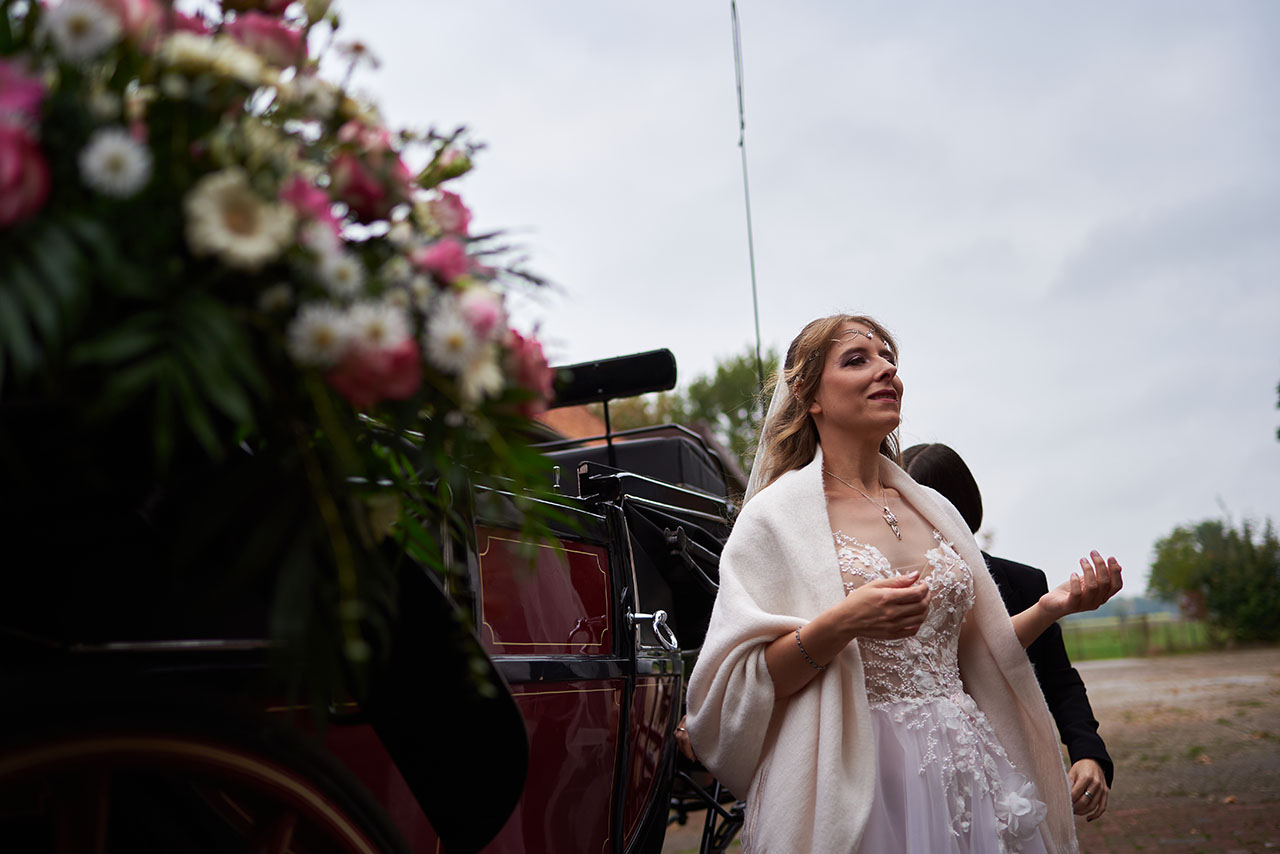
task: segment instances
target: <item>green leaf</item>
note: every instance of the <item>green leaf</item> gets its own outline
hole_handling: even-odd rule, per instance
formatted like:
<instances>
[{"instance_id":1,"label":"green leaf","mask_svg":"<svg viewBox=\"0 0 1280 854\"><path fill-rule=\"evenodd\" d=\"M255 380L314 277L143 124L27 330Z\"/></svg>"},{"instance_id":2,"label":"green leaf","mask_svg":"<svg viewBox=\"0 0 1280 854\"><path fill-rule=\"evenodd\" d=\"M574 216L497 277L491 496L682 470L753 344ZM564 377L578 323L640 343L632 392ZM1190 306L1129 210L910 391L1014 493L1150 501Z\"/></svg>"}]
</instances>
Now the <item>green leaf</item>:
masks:
<instances>
[{"instance_id":1,"label":"green leaf","mask_svg":"<svg viewBox=\"0 0 1280 854\"><path fill-rule=\"evenodd\" d=\"M84 269L85 263L84 254L72 239L67 235L66 230L52 222L44 231L39 241L40 245L36 254L47 259L56 269L50 279L61 304L66 308L78 301L88 289L88 279Z\"/></svg>"},{"instance_id":2,"label":"green leaf","mask_svg":"<svg viewBox=\"0 0 1280 854\"><path fill-rule=\"evenodd\" d=\"M14 291L26 304L31 319L47 344L55 343L59 336L59 314L55 302L36 275L15 259L6 274L7 281L13 285Z\"/></svg>"},{"instance_id":3,"label":"green leaf","mask_svg":"<svg viewBox=\"0 0 1280 854\"><path fill-rule=\"evenodd\" d=\"M32 370L40 361L40 352L30 333L26 320L25 314L20 308L11 291L6 288L0 288L0 340L12 356L16 375L23 376Z\"/></svg>"},{"instance_id":4,"label":"green leaf","mask_svg":"<svg viewBox=\"0 0 1280 854\"><path fill-rule=\"evenodd\" d=\"M127 368L112 373L108 379L100 396L99 407L101 414L105 415L117 412L128 405L149 389L160 385L169 361L167 356L162 355L133 364Z\"/></svg>"},{"instance_id":5,"label":"green leaf","mask_svg":"<svg viewBox=\"0 0 1280 854\"><path fill-rule=\"evenodd\" d=\"M206 404L196 390L194 383L180 362L171 361L169 370L166 375L176 393L180 411L186 424L212 458L221 459L224 454L223 444L219 439Z\"/></svg>"},{"instance_id":6,"label":"green leaf","mask_svg":"<svg viewBox=\"0 0 1280 854\"><path fill-rule=\"evenodd\" d=\"M191 333L204 343L211 350L218 352L253 391L260 395L267 394L266 382L252 356L252 348L242 325L223 304L209 297L204 297L187 302L185 314L196 312L197 322L190 324Z\"/></svg>"},{"instance_id":7,"label":"green leaf","mask_svg":"<svg viewBox=\"0 0 1280 854\"><path fill-rule=\"evenodd\" d=\"M51 224L40 233L30 254L43 273L44 283L59 296L59 301L69 305L81 287L77 270L81 256L55 225Z\"/></svg>"},{"instance_id":8,"label":"green leaf","mask_svg":"<svg viewBox=\"0 0 1280 854\"><path fill-rule=\"evenodd\" d=\"M175 342L183 362L189 366L209 400L221 411L239 425L253 421L252 407L249 399L235 379L223 370L214 354L199 351L188 339L180 337Z\"/></svg>"},{"instance_id":9,"label":"green leaf","mask_svg":"<svg viewBox=\"0 0 1280 854\"><path fill-rule=\"evenodd\" d=\"M73 361L80 364L97 362L115 364L134 358L161 345L164 339L161 324L163 319L158 312L152 311L133 316L108 333L76 347L72 354Z\"/></svg>"}]
</instances>

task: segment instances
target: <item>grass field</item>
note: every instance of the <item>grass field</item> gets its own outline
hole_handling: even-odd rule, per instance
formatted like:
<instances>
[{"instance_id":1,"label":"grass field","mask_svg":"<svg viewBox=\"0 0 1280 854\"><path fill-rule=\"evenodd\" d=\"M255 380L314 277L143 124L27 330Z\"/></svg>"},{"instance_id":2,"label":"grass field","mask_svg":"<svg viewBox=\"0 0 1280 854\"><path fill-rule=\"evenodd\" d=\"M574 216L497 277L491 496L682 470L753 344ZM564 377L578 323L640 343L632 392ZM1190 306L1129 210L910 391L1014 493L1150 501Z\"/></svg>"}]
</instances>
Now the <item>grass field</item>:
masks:
<instances>
[{"instance_id":1,"label":"grass field","mask_svg":"<svg viewBox=\"0 0 1280 854\"><path fill-rule=\"evenodd\" d=\"M1125 617L1100 617L1065 620L1061 624L1068 656L1073 660L1108 659L1168 653L1200 651L1212 648L1204 622L1183 619L1171 614L1150 614Z\"/></svg>"}]
</instances>

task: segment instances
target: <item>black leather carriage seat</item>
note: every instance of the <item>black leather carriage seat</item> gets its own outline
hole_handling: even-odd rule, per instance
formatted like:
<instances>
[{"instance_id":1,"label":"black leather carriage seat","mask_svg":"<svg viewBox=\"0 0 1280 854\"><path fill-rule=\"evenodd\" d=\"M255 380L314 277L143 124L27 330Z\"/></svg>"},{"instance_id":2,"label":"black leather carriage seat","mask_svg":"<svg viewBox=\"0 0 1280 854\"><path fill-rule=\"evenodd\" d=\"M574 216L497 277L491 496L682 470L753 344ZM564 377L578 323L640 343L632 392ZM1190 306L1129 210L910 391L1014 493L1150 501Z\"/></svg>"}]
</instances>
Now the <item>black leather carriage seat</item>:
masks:
<instances>
[{"instance_id":1,"label":"black leather carriage seat","mask_svg":"<svg viewBox=\"0 0 1280 854\"><path fill-rule=\"evenodd\" d=\"M614 461L610 463L609 448L604 445L579 447L546 452L546 456L561 468L561 493L578 496L577 465L584 461L629 472L673 485L691 488L720 497L727 496L728 486L722 468L706 449L694 440L683 436L658 436L613 441Z\"/></svg>"}]
</instances>

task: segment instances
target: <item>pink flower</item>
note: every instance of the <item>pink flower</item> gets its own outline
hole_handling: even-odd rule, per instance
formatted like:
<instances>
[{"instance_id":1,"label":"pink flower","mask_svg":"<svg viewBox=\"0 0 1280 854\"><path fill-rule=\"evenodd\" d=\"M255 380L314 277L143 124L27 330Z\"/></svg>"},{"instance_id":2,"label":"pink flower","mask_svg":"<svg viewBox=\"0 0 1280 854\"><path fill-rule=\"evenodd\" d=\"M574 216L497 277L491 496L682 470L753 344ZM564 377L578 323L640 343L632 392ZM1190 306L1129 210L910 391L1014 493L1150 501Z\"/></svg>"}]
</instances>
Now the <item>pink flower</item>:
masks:
<instances>
[{"instance_id":1,"label":"pink flower","mask_svg":"<svg viewBox=\"0 0 1280 854\"><path fill-rule=\"evenodd\" d=\"M490 337L504 320L503 306L499 296L487 287L473 287L466 290L459 299L459 308L477 336L484 339Z\"/></svg>"},{"instance_id":2,"label":"pink flower","mask_svg":"<svg viewBox=\"0 0 1280 854\"><path fill-rule=\"evenodd\" d=\"M172 11L172 31L177 32L189 32L202 35L210 34L212 29L206 20L198 15L192 15L181 12Z\"/></svg>"},{"instance_id":3,"label":"pink flower","mask_svg":"<svg viewBox=\"0 0 1280 854\"><path fill-rule=\"evenodd\" d=\"M46 92L44 84L39 78L26 74L19 62L0 59L0 121L6 116L17 116L33 124L38 121L41 105Z\"/></svg>"},{"instance_id":4,"label":"pink flower","mask_svg":"<svg viewBox=\"0 0 1280 854\"><path fill-rule=\"evenodd\" d=\"M380 126L371 126L356 120L350 120L342 125L339 129L337 135L339 142L346 144L353 145L367 155L387 152L391 151L391 134L387 128Z\"/></svg>"},{"instance_id":5,"label":"pink flower","mask_svg":"<svg viewBox=\"0 0 1280 854\"><path fill-rule=\"evenodd\" d=\"M41 149L32 135L26 129L0 121L0 229L7 228L31 217L43 207L49 195L51 181L50 170Z\"/></svg>"},{"instance_id":6,"label":"pink flower","mask_svg":"<svg viewBox=\"0 0 1280 854\"><path fill-rule=\"evenodd\" d=\"M95 0L98 4L116 16L125 34L134 42L144 42L156 33L163 21L164 11L154 0Z\"/></svg>"},{"instance_id":7,"label":"pink flower","mask_svg":"<svg viewBox=\"0 0 1280 854\"><path fill-rule=\"evenodd\" d=\"M327 193L314 185L300 175L295 175L282 186L279 195L280 200L290 205L301 219L307 219L321 223L330 229L336 237L340 232L340 223L332 210L332 201Z\"/></svg>"},{"instance_id":8,"label":"pink flower","mask_svg":"<svg viewBox=\"0 0 1280 854\"><path fill-rule=\"evenodd\" d=\"M327 374L327 381L357 409L367 409L386 399L403 400L412 397L422 384L422 369L420 353L417 343L411 338L406 338L394 346L374 349L362 347L351 347L336 367Z\"/></svg>"},{"instance_id":9,"label":"pink flower","mask_svg":"<svg viewBox=\"0 0 1280 854\"><path fill-rule=\"evenodd\" d=\"M448 191L441 191L439 198L433 199L428 203L428 209L432 218L444 234L467 236L472 213L463 203L460 196Z\"/></svg>"},{"instance_id":10,"label":"pink flower","mask_svg":"<svg viewBox=\"0 0 1280 854\"><path fill-rule=\"evenodd\" d=\"M511 330L508 341L509 372L513 377L517 385L533 394L533 398L520 403L518 411L526 417L532 417L544 411L553 394L554 372L549 366L540 343L536 338L523 336L519 333Z\"/></svg>"},{"instance_id":11,"label":"pink flower","mask_svg":"<svg viewBox=\"0 0 1280 854\"><path fill-rule=\"evenodd\" d=\"M344 152L335 156L331 165L332 188L336 196L347 204L361 221L375 220L389 211L391 205L387 203L388 191L365 167L364 163L356 155Z\"/></svg>"},{"instance_id":12,"label":"pink flower","mask_svg":"<svg viewBox=\"0 0 1280 854\"><path fill-rule=\"evenodd\" d=\"M240 14L232 21L224 26L224 30L245 47L257 53L270 64L282 67L294 65L306 58L302 38L302 31L286 24L276 17L254 11L248 11Z\"/></svg>"},{"instance_id":13,"label":"pink flower","mask_svg":"<svg viewBox=\"0 0 1280 854\"><path fill-rule=\"evenodd\" d=\"M462 244L454 238L445 238L428 247L414 252L413 259L419 267L432 273L438 279L448 284L467 274L471 263Z\"/></svg>"},{"instance_id":14,"label":"pink flower","mask_svg":"<svg viewBox=\"0 0 1280 854\"><path fill-rule=\"evenodd\" d=\"M259 11L280 15L285 11L292 0L223 0L223 9L240 12Z\"/></svg>"}]
</instances>

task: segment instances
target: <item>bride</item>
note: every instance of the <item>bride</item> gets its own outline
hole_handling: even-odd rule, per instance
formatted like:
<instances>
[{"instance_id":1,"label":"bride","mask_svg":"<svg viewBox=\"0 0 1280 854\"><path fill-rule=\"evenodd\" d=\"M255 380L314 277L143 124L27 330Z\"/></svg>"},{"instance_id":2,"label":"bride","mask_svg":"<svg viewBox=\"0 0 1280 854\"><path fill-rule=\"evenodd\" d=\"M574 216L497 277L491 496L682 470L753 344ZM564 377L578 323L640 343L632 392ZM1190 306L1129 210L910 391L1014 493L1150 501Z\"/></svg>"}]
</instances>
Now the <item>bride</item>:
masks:
<instances>
[{"instance_id":1,"label":"bride","mask_svg":"<svg viewBox=\"0 0 1280 854\"><path fill-rule=\"evenodd\" d=\"M687 735L700 761L748 804L742 844L748 852L893 852L986 854L990 852L1076 852L1070 795L1052 720L1023 649L1054 621L1069 613L1096 608L1121 588L1121 566L1093 551L1071 579L1010 619L971 534L956 510L937 493L915 483L895 465L903 388L893 338L869 317L839 315L812 321L793 340L776 382L743 508L722 556L720 590L688 692Z\"/></svg>"}]
</instances>

